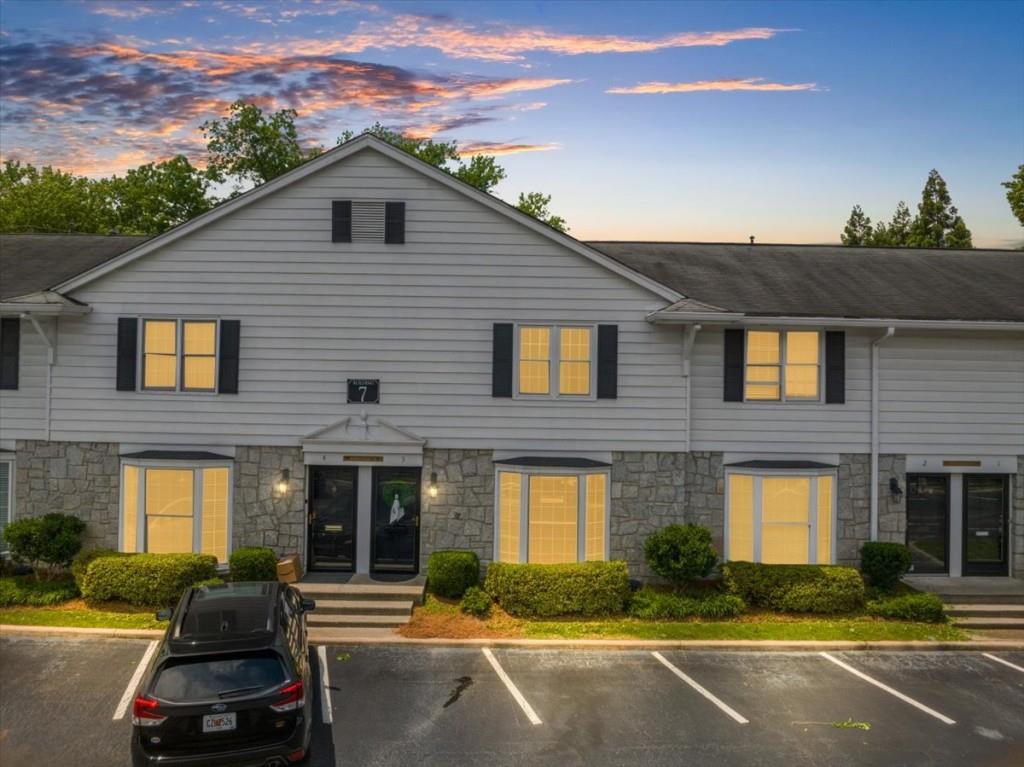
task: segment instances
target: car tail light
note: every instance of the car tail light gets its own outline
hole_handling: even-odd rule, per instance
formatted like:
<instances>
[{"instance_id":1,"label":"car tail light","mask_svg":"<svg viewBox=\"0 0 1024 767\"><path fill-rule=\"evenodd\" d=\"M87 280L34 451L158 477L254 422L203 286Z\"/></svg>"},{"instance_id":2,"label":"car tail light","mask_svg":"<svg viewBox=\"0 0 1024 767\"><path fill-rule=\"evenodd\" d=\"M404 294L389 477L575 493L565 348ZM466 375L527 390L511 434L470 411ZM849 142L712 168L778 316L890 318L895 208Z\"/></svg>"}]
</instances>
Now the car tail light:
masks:
<instances>
[{"instance_id":1,"label":"car tail light","mask_svg":"<svg viewBox=\"0 0 1024 767\"><path fill-rule=\"evenodd\" d=\"M155 712L159 705L159 702L144 695L138 695L133 702L132 721L134 725L145 727L159 725L168 718Z\"/></svg>"},{"instance_id":2,"label":"car tail light","mask_svg":"<svg viewBox=\"0 0 1024 767\"><path fill-rule=\"evenodd\" d=\"M304 685L301 679L283 688L280 692L281 697L274 703L269 707L278 712L286 712L298 709L304 707Z\"/></svg>"},{"instance_id":3,"label":"car tail light","mask_svg":"<svg viewBox=\"0 0 1024 767\"><path fill-rule=\"evenodd\" d=\"M299 749L287 755L288 761L295 763L299 762L305 757L306 753L306 749Z\"/></svg>"}]
</instances>

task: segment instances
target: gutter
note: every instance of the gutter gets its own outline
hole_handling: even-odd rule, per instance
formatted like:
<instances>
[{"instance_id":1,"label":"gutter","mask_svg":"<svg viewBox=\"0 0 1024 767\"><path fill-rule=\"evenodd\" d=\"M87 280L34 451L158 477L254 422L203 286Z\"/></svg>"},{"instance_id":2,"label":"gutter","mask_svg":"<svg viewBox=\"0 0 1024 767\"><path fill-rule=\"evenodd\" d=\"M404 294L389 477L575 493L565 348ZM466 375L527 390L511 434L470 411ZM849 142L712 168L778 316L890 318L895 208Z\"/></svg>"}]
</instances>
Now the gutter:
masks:
<instances>
[{"instance_id":1,"label":"gutter","mask_svg":"<svg viewBox=\"0 0 1024 767\"><path fill-rule=\"evenodd\" d=\"M691 450L692 420L692 389L691 358L696 335L701 328L701 324L691 324L686 327L683 342L683 370L682 374L685 381L685 413L686 417L685 432L685 451L688 456Z\"/></svg>"},{"instance_id":2,"label":"gutter","mask_svg":"<svg viewBox=\"0 0 1024 767\"><path fill-rule=\"evenodd\" d=\"M1019 321L971 320L925 320L831 317L753 316L732 312L668 312L661 310L646 315L647 321L653 324L686 324L701 323L727 326L741 323L745 326L776 326L780 325L801 326L821 326L864 327L868 328L891 327L898 329L993 331L1024 332L1024 322Z\"/></svg>"},{"instance_id":3,"label":"gutter","mask_svg":"<svg viewBox=\"0 0 1024 767\"><path fill-rule=\"evenodd\" d=\"M870 347L871 381L871 440L870 493L870 541L878 540L879 514L879 494L878 490L879 458L879 357L878 349L880 345L892 337L897 329L893 326L889 326L883 335L873 340Z\"/></svg>"}]
</instances>

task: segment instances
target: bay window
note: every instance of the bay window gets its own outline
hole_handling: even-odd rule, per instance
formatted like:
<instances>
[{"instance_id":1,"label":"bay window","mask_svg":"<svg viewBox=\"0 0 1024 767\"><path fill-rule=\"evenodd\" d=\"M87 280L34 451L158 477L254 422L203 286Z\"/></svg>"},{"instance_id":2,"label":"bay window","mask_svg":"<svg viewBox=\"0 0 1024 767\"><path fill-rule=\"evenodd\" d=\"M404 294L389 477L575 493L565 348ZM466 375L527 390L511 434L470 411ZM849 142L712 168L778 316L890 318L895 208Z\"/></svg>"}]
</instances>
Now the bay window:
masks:
<instances>
[{"instance_id":1,"label":"bay window","mask_svg":"<svg viewBox=\"0 0 1024 767\"><path fill-rule=\"evenodd\" d=\"M531 326L523 325L518 327L517 342L517 394L521 396L586 397L592 396L594 390L593 377L594 340L595 334L590 326Z\"/></svg>"},{"instance_id":2,"label":"bay window","mask_svg":"<svg viewBox=\"0 0 1024 767\"><path fill-rule=\"evenodd\" d=\"M230 484L231 470L229 465L184 466L171 463L125 463L122 467L121 519L120 550L127 552L170 553L201 553L214 555L220 563L226 564L229 551Z\"/></svg>"},{"instance_id":3,"label":"bay window","mask_svg":"<svg viewBox=\"0 0 1024 767\"><path fill-rule=\"evenodd\" d=\"M745 380L744 395L747 401L763 401L819 400L820 381L821 335L818 331L802 331L748 330L746 338Z\"/></svg>"},{"instance_id":4,"label":"bay window","mask_svg":"<svg viewBox=\"0 0 1024 767\"><path fill-rule=\"evenodd\" d=\"M547 564L607 559L608 477L607 472L563 473L499 470L498 478L496 559L503 562Z\"/></svg>"},{"instance_id":5,"label":"bay window","mask_svg":"<svg viewBox=\"0 0 1024 767\"><path fill-rule=\"evenodd\" d=\"M751 561L772 564L834 564L833 524L835 505L835 478L833 472L756 474L729 472L727 477L726 558L730 560Z\"/></svg>"}]
</instances>

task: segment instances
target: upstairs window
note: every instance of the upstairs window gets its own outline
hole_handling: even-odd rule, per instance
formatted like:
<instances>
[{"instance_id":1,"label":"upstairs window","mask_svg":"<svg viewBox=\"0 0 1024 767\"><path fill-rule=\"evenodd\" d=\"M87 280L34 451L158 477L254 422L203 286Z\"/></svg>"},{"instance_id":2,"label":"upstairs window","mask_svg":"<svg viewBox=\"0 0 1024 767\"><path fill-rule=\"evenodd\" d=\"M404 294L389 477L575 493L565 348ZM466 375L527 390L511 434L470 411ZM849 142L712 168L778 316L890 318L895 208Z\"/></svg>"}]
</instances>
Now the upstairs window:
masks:
<instances>
[{"instance_id":1,"label":"upstairs window","mask_svg":"<svg viewBox=\"0 0 1024 767\"><path fill-rule=\"evenodd\" d=\"M146 319L143 324L142 372L144 389L153 390L212 392L216 390L217 362L217 321L211 320Z\"/></svg>"},{"instance_id":2,"label":"upstairs window","mask_svg":"<svg viewBox=\"0 0 1024 767\"><path fill-rule=\"evenodd\" d=\"M749 330L746 339L745 382L744 392L746 400L759 401L816 401L820 399L820 333L816 331L773 331Z\"/></svg>"},{"instance_id":3,"label":"upstairs window","mask_svg":"<svg viewBox=\"0 0 1024 767\"><path fill-rule=\"evenodd\" d=\"M518 394L526 396L550 396L583 397L592 396L594 388L592 360L594 356L593 342L594 334L591 327L563 326L520 326L518 334Z\"/></svg>"}]
</instances>

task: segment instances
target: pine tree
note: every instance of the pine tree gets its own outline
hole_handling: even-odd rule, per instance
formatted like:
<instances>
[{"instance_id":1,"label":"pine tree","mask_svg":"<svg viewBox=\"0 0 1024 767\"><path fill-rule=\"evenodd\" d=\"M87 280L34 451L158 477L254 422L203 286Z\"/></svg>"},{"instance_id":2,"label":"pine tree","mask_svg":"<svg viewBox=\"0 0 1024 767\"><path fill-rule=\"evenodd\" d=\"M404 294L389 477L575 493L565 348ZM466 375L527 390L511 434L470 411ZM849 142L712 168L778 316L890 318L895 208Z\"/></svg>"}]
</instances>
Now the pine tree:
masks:
<instances>
[{"instance_id":1,"label":"pine tree","mask_svg":"<svg viewBox=\"0 0 1024 767\"><path fill-rule=\"evenodd\" d=\"M923 189L917 215L912 222L908 244L913 247L926 248L942 248L951 247L950 240L951 234L956 247L970 247L970 233L952 202L946 183L937 170L933 169L930 173Z\"/></svg>"},{"instance_id":2,"label":"pine tree","mask_svg":"<svg viewBox=\"0 0 1024 767\"><path fill-rule=\"evenodd\" d=\"M851 246L865 246L870 244L872 237L871 220L863 212L859 205L855 205L841 235L842 245Z\"/></svg>"},{"instance_id":3,"label":"pine tree","mask_svg":"<svg viewBox=\"0 0 1024 767\"><path fill-rule=\"evenodd\" d=\"M886 245L890 247L906 247L909 241L912 219L909 209L905 202L901 200L898 204L895 212L887 228L887 240Z\"/></svg>"},{"instance_id":4,"label":"pine tree","mask_svg":"<svg viewBox=\"0 0 1024 767\"><path fill-rule=\"evenodd\" d=\"M973 248L971 232L966 226L962 218L957 216L951 229L946 238L946 248L969 249Z\"/></svg>"}]
</instances>

